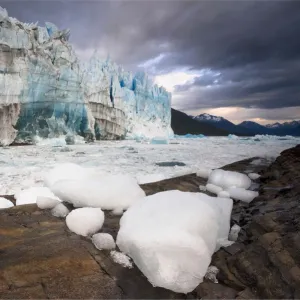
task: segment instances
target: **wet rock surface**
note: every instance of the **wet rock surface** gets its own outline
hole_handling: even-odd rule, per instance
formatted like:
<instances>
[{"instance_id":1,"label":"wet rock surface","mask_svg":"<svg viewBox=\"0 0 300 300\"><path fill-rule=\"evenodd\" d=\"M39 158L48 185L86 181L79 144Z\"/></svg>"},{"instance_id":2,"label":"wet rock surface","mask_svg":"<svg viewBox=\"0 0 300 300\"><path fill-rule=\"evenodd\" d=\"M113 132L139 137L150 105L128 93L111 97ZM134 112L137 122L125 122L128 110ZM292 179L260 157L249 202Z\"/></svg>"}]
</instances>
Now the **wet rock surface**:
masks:
<instances>
[{"instance_id":1,"label":"wet rock surface","mask_svg":"<svg viewBox=\"0 0 300 300\"><path fill-rule=\"evenodd\" d=\"M157 299L191 299L195 298L216 299L291 298L300 298L300 292L300 179L300 146L284 151L269 167L265 166L269 161L252 158L226 166L223 169L244 172L257 172L262 175L258 182L260 195L249 204L234 202L231 224L238 224L242 229L237 242L229 247L221 249L213 255L212 264L220 269L217 277L219 284L206 280L188 295L179 294L160 288L153 287L137 267L128 270L112 260L108 251L100 251L95 248L90 240L71 233L65 225L65 220L53 217L49 211L41 211L34 205L26 205L0 211L0 298L11 299L38 298L106 298ZM193 174L158 182L142 185L147 195L167 190L177 189L182 191L199 192L199 185L206 185L206 180ZM105 222L101 231L111 233L115 239L119 228L119 217L106 212Z\"/></svg>"}]
</instances>

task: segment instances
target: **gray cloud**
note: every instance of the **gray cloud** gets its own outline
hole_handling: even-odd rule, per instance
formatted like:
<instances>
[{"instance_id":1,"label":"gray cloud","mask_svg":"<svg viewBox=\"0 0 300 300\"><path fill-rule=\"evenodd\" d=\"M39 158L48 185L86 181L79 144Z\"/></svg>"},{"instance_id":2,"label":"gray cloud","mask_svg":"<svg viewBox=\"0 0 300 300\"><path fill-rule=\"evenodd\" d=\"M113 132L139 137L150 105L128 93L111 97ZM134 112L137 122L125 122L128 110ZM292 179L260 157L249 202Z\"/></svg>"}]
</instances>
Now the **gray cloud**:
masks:
<instances>
[{"instance_id":1,"label":"gray cloud","mask_svg":"<svg viewBox=\"0 0 300 300\"><path fill-rule=\"evenodd\" d=\"M184 67L194 71L208 69L212 71L198 77L185 85L177 86L174 101L175 106L184 110L193 109L234 106L272 109L277 108L299 106L300 86L300 1L141 1L10 1L0 1L0 5L7 8L10 15L27 22L39 20L42 25L46 20L55 23L61 28L71 28L71 41L81 56L86 57L97 47L102 53L109 52L114 60L132 70L146 61L165 54L158 64L149 69L154 74L162 74Z\"/></svg>"}]
</instances>

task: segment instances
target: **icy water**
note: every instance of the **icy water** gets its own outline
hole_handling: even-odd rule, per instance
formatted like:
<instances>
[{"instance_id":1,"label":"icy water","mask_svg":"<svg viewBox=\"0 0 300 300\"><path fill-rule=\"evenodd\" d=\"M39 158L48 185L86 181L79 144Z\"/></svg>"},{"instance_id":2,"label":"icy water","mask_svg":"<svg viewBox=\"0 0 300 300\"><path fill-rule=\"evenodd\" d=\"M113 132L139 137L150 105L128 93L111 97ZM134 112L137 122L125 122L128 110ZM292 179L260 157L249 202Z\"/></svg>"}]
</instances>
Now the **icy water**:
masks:
<instances>
[{"instance_id":1,"label":"icy water","mask_svg":"<svg viewBox=\"0 0 300 300\"><path fill-rule=\"evenodd\" d=\"M103 141L92 144L86 144L67 146L59 146L59 141L48 141L35 146L24 146L0 148L0 195L12 194L27 187L43 185L44 174L57 163L70 162L115 174L131 174L141 183L151 182L194 172L200 167L217 168L236 161L256 156L267 158L274 158L282 151L300 143L300 138L272 139L268 138L232 139L225 137L210 137L193 139L183 138L170 140L168 145L156 145L127 140L123 141Z\"/></svg>"}]
</instances>

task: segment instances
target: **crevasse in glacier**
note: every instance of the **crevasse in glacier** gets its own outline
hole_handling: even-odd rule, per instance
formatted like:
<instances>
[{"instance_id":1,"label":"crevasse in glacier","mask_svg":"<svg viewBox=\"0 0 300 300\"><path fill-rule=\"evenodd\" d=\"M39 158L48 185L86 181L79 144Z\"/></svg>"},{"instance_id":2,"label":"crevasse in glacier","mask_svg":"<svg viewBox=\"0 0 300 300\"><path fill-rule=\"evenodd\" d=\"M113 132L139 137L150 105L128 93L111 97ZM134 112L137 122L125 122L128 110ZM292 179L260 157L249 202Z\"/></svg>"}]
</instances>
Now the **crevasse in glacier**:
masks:
<instances>
[{"instance_id":1,"label":"crevasse in glacier","mask_svg":"<svg viewBox=\"0 0 300 300\"><path fill-rule=\"evenodd\" d=\"M87 64L81 66L68 40L70 34L69 30L59 30L54 24L47 22L45 27L41 27L36 24L26 24L8 16L5 9L0 8L0 145L7 145L13 142L31 142L35 135L48 138L64 135L80 135L88 139L119 139L129 137L143 136L147 137L173 135L170 126L171 114L171 95L163 88L153 84L146 73L141 72L133 76L130 72L126 72L109 59L103 60L95 53Z\"/></svg>"}]
</instances>

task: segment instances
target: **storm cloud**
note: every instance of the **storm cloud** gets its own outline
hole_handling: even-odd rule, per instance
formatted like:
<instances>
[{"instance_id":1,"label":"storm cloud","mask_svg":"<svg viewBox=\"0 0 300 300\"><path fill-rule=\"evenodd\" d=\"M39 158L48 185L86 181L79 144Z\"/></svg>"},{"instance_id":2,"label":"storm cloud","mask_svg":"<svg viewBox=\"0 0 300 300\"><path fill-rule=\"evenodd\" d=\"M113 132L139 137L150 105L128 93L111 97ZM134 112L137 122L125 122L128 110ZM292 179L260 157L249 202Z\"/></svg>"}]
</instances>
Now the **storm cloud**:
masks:
<instances>
[{"instance_id":1,"label":"storm cloud","mask_svg":"<svg viewBox=\"0 0 300 300\"><path fill-rule=\"evenodd\" d=\"M195 74L192 78L175 86L173 90L173 107L188 111L197 111L203 109L212 109L220 107L236 107L261 110L269 120L274 114L273 110L283 108L292 110L300 105L300 1L167 1L53 1L10 1L0 1L1 6L7 8L10 15L26 22L38 21L41 25L46 21L52 22L63 28L71 28L71 41L81 59L87 59L96 49L105 56L108 52L112 59L134 72L139 68L146 68L154 77L182 71ZM249 112L249 118L253 117Z\"/></svg>"}]
</instances>

